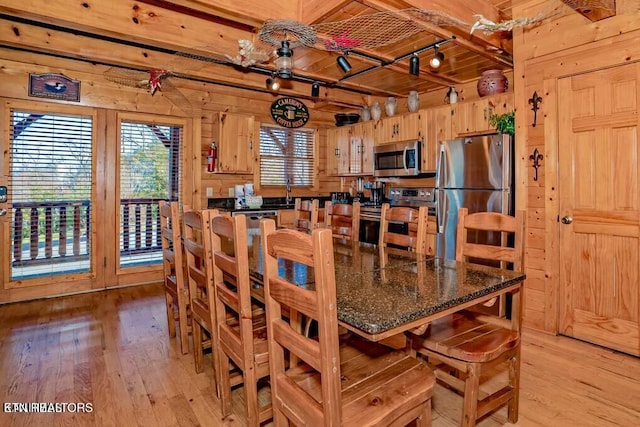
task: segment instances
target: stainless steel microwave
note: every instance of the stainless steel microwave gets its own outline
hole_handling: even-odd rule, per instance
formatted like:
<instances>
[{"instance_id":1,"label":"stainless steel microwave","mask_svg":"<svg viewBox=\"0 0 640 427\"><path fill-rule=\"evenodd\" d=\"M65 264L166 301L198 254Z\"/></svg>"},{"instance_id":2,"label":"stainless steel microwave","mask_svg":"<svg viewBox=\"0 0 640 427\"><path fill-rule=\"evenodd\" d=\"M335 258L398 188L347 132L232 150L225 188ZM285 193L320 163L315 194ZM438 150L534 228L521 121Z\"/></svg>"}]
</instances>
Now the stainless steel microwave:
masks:
<instances>
[{"instance_id":1,"label":"stainless steel microwave","mask_svg":"<svg viewBox=\"0 0 640 427\"><path fill-rule=\"evenodd\" d=\"M421 164L420 157L420 152L421 142L417 140L406 141L374 146L374 176L381 177L415 176L420 174L420 168Z\"/></svg>"}]
</instances>

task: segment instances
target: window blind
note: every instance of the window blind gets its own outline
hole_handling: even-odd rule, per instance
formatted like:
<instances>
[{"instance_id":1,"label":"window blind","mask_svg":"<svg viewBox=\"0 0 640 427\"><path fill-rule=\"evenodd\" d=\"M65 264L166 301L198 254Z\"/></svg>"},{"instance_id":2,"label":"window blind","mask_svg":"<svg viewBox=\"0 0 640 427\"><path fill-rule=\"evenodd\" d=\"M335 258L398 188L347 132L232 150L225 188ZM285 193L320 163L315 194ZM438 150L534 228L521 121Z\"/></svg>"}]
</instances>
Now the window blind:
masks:
<instances>
[{"instance_id":1,"label":"window blind","mask_svg":"<svg viewBox=\"0 0 640 427\"><path fill-rule=\"evenodd\" d=\"M121 121L120 129L120 267L160 263L162 258L158 205L159 200L179 201L180 191L180 176L182 128L178 126Z\"/></svg>"},{"instance_id":2,"label":"window blind","mask_svg":"<svg viewBox=\"0 0 640 427\"><path fill-rule=\"evenodd\" d=\"M16 279L47 275L89 271L91 246L92 149L93 124L91 116L72 115L12 110L10 132L10 166L9 193L11 204L12 267L11 278Z\"/></svg>"},{"instance_id":3,"label":"window blind","mask_svg":"<svg viewBox=\"0 0 640 427\"><path fill-rule=\"evenodd\" d=\"M314 174L315 132L311 129L289 129L266 125L261 125L260 134L260 154L261 186L285 186L288 180L292 186L311 186L314 182Z\"/></svg>"}]
</instances>

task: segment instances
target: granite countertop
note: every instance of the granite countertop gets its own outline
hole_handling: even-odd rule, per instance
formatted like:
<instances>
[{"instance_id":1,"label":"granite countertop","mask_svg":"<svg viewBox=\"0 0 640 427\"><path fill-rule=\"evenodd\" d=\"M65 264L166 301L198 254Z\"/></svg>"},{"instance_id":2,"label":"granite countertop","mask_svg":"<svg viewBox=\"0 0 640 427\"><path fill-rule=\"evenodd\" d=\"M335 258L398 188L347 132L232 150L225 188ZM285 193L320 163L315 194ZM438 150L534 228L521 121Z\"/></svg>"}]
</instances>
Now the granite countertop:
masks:
<instances>
[{"instance_id":1,"label":"granite countertop","mask_svg":"<svg viewBox=\"0 0 640 427\"><path fill-rule=\"evenodd\" d=\"M295 202L294 202L296 198L300 198L304 200L318 199L321 208L324 207L324 203L331 198L327 196L307 196L303 197L293 197L290 203L286 203L286 197L263 197L263 205L259 208L249 208L235 209L235 198L212 198L208 199L208 208L213 209L215 208L230 211L242 210L243 211L254 211L270 209L293 209Z\"/></svg>"},{"instance_id":2,"label":"granite countertop","mask_svg":"<svg viewBox=\"0 0 640 427\"><path fill-rule=\"evenodd\" d=\"M439 312L510 287L524 280L525 275L517 272L430 257L417 258L408 256L390 255L388 263L381 267L378 246L361 243L355 250L351 244L336 243L334 247L338 313L338 320L372 335L379 334L397 327L435 314ZM313 269L302 265L280 261L280 274L300 286L313 289L314 285ZM262 294L262 273L259 231L253 230L249 234L251 276L257 282L254 289L259 299Z\"/></svg>"}]
</instances>

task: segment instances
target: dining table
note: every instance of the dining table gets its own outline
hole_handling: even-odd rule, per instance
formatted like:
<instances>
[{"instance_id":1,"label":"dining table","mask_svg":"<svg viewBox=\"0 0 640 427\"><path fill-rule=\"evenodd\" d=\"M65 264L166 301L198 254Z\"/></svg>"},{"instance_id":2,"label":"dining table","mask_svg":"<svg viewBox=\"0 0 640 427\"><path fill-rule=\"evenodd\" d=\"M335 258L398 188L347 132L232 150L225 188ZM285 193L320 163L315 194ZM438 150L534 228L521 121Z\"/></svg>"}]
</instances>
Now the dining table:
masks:
<instances>
[{"instance_id":1,"label":"dining table","mask_svg":"<svg viewBox=\"0 0 640 427\"><path fill-rule=\"evenodd\" d=\"M380 341L408 331L414 331L441 317L505 294L511 294L510 312L504 320L513 330L520 331L521 308L520 292L526 274L511 270L417 254L388 248L382 250L376 245L366 243L335 240L333 245L337 303L337 316L341 326L371 341ZM250 277L253 283L251 296L260 301L264 301L262 254L259 228L248 228ZM279 259L279 274L298 286L314 289L314 268L305 265Z\"/></svg>"}]
</instances>

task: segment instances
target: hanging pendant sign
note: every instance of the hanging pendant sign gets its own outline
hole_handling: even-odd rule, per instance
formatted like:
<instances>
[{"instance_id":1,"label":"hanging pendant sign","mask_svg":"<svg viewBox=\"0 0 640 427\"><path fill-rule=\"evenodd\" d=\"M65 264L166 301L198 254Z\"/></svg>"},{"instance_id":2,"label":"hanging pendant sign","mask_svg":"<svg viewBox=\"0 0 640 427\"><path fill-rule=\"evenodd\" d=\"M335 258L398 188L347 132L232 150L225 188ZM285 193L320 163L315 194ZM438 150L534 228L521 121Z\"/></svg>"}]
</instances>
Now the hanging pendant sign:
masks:
<instances>
[{"instance_id":1,"label":"hanging pendant sign","mask_svg":"<svg viewBox=\"0 0 640 427\"><path fill-rule=\"evenodd\" d=\"M271 104L271 115L275 122L281 126L288 128L298 128L303 126L309 121L309 111L304 103L294 98L279 98Z\"/></svg>"}]
</instances>

